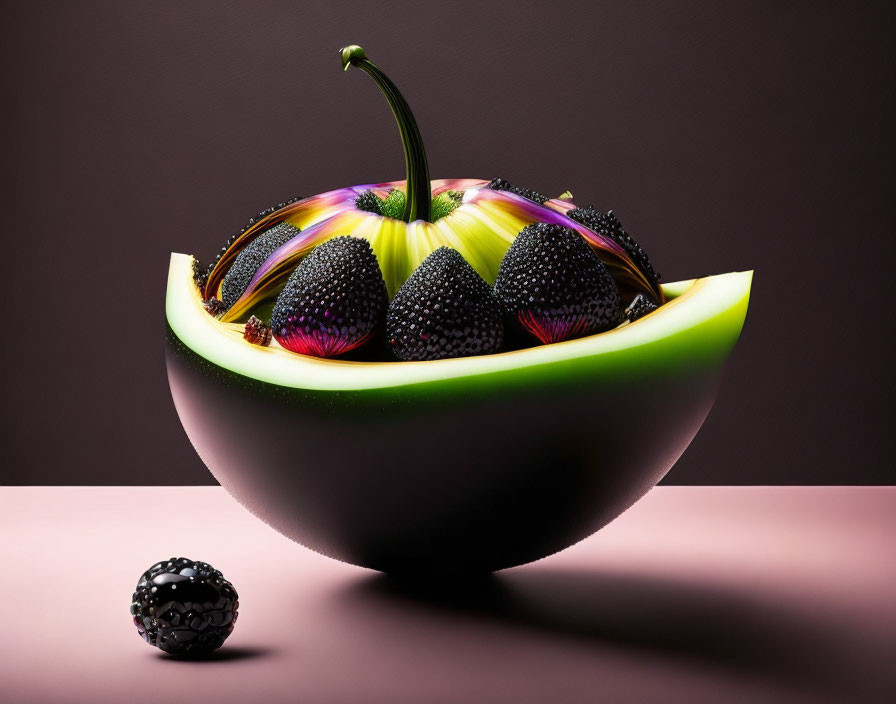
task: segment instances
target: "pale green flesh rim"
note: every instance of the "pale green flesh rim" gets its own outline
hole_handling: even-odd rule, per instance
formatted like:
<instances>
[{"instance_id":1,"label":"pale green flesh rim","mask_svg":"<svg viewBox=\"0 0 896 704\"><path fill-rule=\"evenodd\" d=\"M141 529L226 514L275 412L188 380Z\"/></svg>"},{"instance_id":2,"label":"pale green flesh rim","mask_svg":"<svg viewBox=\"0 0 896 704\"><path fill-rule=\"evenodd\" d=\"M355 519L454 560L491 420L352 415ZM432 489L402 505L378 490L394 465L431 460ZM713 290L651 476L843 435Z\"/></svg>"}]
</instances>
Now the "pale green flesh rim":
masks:
<instances>
[{"instance_id":1,"label":"pale green flesh rim","mask_svg":"<svg viewBox=\"0 0 896 704\"><path fill-rule=\"evenodd\" d=\"M222 323L205 312L192 277L192 256L173 252L170 263L165 312L170 327L183 344L208 362L246 377L284 387L321 391L345 391L392 388L434 383L439 386L462 380L467 387L482 382L524 383L549 377L604 376L611 378L636 375L649 369L674 370L677 365L690 363L702 365L723 362L738 339L746 315L753 271L737 272L662 285L669 302L644 318L610 331L579 339L492 355L422 362L353 362L329 360L291 353L276 345L261 347L243 340L241 325Z\"/></svg>"}]
</instances>

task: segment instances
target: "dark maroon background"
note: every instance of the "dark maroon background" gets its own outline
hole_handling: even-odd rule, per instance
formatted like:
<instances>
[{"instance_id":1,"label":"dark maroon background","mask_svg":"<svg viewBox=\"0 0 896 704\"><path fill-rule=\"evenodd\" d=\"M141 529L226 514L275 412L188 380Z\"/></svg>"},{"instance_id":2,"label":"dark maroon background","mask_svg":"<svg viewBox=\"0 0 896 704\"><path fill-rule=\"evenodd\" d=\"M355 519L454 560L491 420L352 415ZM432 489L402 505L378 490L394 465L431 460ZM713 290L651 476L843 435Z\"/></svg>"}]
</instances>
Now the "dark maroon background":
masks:
<instances>
[{"instance_id":1,"label":"dark maroon background","mask_svg":"<svg viewBox=\"0 0 896 704\"><path fill-rule=\"evenodd\" d=\"M318 3L4 2L1 19L3 198L2 315L3 452L1 480L6 483L198 484L212 481L180 428L168 392L162 353L163 302L168 253L173 250L208 256L255 210L298 193L307 195L345 185L403 177L402 154L389 110L371 82L359 72L342 74L336 52L343 44L359 42L402 88L419 117L434 177L503 177L552 195L571 188L578 200L614 208L668 280L753 267L757 272L749 319L713 415L667 480L674 483L891 483L894 331L892 301L896 177L893 3L739 2L449 2L422 9L415 2L331 2Z\"/></svg>"}]
</instances>

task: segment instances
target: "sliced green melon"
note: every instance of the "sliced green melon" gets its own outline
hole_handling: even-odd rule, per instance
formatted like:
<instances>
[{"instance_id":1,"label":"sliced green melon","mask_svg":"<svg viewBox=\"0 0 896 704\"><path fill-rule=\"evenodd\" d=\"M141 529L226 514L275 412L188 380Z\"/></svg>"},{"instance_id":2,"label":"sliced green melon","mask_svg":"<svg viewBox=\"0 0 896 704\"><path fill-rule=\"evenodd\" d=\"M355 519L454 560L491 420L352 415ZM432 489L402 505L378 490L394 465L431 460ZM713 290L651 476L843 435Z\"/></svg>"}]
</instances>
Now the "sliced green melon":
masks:
<instances>
[{"instance_id":1,"label":"sliced green melon","mask_svg":"<svg viewBox=\"0 0 896 704\"><path fill-rule=\"evenodd\" d=\"M242 339L242 326L220 322L205 312L192 277L191 256L175 254L171 259L166 306L168 325L167 365L172 397L188 437L215 477L243 505L285 535L330 557L388 572L484 572L521 564L554 553L597 531L647 492L672 466L699 430L715 399L723 363L738 338L747 309L752 273L734 273L665 285L669 302L637 322L587 338L495 355L424 362L352 362L305 357L277 347L256 347Z\"/></svg>"},{"instance_id":2,"label":"sliced green melon","mask_svg":"<svg viewBox=\"0 0 896 704\"><path fill-rule=\"evenodd\" d=\"M175 335L190 349L213 364L258 381L301 389L329 391L395 388L421 384L445 385L462 378L465 384L490 383L516 383L535 376L642 374L655 366L725 358L740 333L748 303L752 272L738 272L663 285L669 302L638 321L599 335L494 355L423 362L360 362L323 359L291 353L273 342L269 348L255 346L242 339L242 324L221 323L204 311L199 292L192 279L191 255L171 254L166 305L167 321Z\"/></svg>"}]
</instances>

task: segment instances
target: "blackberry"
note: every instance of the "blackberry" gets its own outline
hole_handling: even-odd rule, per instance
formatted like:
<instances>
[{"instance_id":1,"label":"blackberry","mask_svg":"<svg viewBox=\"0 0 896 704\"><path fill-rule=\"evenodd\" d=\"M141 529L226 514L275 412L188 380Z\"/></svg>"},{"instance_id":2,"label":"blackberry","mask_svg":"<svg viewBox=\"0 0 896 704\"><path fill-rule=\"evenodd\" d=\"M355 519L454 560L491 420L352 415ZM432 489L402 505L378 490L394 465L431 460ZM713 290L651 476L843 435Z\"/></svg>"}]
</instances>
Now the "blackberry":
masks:
<instances>
[{"instance_id":1,"label":"blackberry","mask_svg":"<svg viewBox=\"0 0 896 704\"><path fill-rule=\"evenodd\" d=\"M246 225L241 228L239 232L234 234L229 237L214 259L208 266L206 270L206 278L210 274L221 258L233 244L240 235L253 226L262 219L287 206L297 202L302 199L299 195L287 200L268 207L260 211L248 220Z\"/></svg>"},{"instance_id":2,"label":"blackberry","mask_svg":"<svg viewBox=\"0 0 896 704\"><path fill-rule=\"evenodd\" d=\"M642 293L638 293L626 308L624 313L624 317L631 322L633 322L658 308L657 304Z\"/></svg>"},{"instance_id":3,"label":"blackberry","mask_svg":"<svg viewBox=\"0 0 896 704\"><path fill-rule=\"evenodd\" d=\"M186 558L173 558L151 566L141 577L132 598L130 612L139 633L148 643L170 654L189 656L205 655L220 647L232 631L237 618L238 596L233 586L222 574L207 563L193 561Z\"/></svg>"},{"instance_id":4,"label":"blackberry","mask_svg":"<svg viewBox=\"0 0 896 704\"><path fill-rule=\"evenodd\" d=\"M455 249L440 247L429 255L417 268L397 292L388 309L386 321L386 334L393 353L400 360L427 360L488 354L498 351L503 338L503 324L498 304L489 286Z\"/></svg>"},{"instance_id":5,"label":"blackberry","mask_svg":"<svg viewBox=\"0 0 896 704\"><path fill-rule=\"evenodd\" d=\"M499 178L495 178L490 181L487 187L494 190L498 190L507 191L523 197L543 205L549 198L533 190L515 186L503 179Z\"/></svg>"},{"instance_id":6,"label":"blackberry","mask_svg":"<svg viewBox=\"0 0 896 704\"><path fill-rule=\"evenodd\" d=\"M355 202L355 207L359 210L374 213L380 215L382 214L381 206L382 200L370 190L366 190L356 197Z\"/></svg>"},{"instance_id":7,"label":"blackberry","mask_svg":"<svg viewBox=\"0 0 896 704\"><path fill-rule=\"evenodd\" d=\"M381 326L388 302L387 290L376 256L367 240L349 236L341 236L330 240L312 250L290 276L274 307L271 319L272 334L283 347L297 353L328 357L344 354L368 342Z\"/></svg>"},{"instance_id":8,"label":"blackberry","mask_svg":"<svg viewBox=\"0 0 896 704\"><path fill-rule=\"evenodd\" d=\"M287 223L281 223L265 231L249 243L236 257L232 265L223 279L221 286L221 300L228 311L244 292L255 274L264 262L275 250L300 233L299 229Z\"/></svg>"},{"instance_id":9,"label":"blackberry","mask_svg":"<svg viewBox=\"0 0 896 704\"><path fill-rule=\"evenodd\" d=\"M653 268L646 253L638 243L623 229L619 220L611 209L605 214L598 211L592 206L584 208L576 208L565 213L569 218L604 236L608 237L621 246L654 288L658 287L660 276Z\"/></svg>"},{"instance_id":10,"label":"blackberry","mask_svg":"<svg viewBox=\"0 0 896 704\"><path fill-rule=\"evenodd\" d=\"M494 289L504 313L543 343L551 343L606 330L620 323L620 301L617 287L606 267L585 240L573 230L556 224L536 223L523 228L511 245L501 262Z\"/></svg>"}]
</instances>

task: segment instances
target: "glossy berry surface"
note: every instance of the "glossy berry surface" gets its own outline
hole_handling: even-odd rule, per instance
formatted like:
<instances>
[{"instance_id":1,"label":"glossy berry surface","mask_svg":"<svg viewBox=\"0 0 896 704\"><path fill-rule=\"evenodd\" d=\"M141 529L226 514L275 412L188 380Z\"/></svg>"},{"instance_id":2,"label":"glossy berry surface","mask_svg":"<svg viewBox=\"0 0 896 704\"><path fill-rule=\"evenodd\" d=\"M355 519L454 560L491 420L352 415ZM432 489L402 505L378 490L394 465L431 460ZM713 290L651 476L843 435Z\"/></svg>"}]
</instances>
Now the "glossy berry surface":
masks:
<instances>
[{"instance_id":1,"label":"glossy berry surface","mask_svg":"<svg viewBox=\"0 0 896 704\"><path fill-rule=\"evenodd\" d=\"M277 300L271 318L273 337L285 348L294 352L322 357L330 357L343 354L361 346L370 340L380 327L388 302L388 294L376 256L367 240L348 236L341 236L327 241L313 250L292 273Z\"/></svg>"},{"instance_id":2,"label":"glossy berry surface","mask_svg":"<svg viewBox=\"0 0 896 704\"><path fill-rule=\"evenodd\" d=\"M238 596L233 586L222 574L207 563L193 561L187 558L172 558L154 565L141 576L133 595L130 610L139 634L150 644L170 654L188 656L199 656L207 654L220 647L232 631L237 618Z\"/></svg>"},{"instance_id":3,"label":"glossy berry surface","mask_svg":"<svg viewBox=\"0 0 896 704\"><path fill-rule=\"evenodd\" d=\"M524 228L511 245L501 262L494 290L505 314L529 333L546 344L604 331L617 325L621 321L620 301L617 287L606 267L583 238L571 229L555 224L537 223Z\"/></svg>"},{"instance_id":4,"label":"glossy berry surface","mask_svg":"<svg viewBox=\"0 0 896 704\"><path fill-rule=\"evenodd\" d=\"M497 352L503 339L503 324L499 306L489 286L455 249L441 247L430 254L397 292L388 309L386 324L387 339L395 356L402 361L429 360L480 355Z\"/></svg>"}]
</instances>

